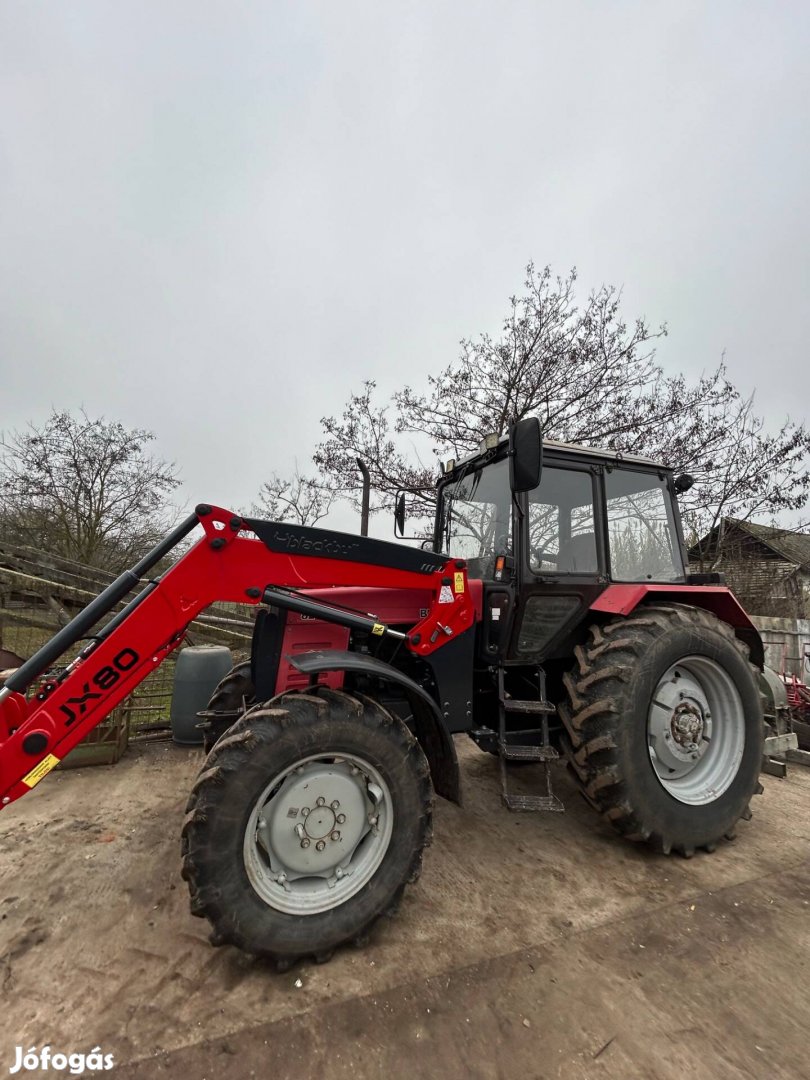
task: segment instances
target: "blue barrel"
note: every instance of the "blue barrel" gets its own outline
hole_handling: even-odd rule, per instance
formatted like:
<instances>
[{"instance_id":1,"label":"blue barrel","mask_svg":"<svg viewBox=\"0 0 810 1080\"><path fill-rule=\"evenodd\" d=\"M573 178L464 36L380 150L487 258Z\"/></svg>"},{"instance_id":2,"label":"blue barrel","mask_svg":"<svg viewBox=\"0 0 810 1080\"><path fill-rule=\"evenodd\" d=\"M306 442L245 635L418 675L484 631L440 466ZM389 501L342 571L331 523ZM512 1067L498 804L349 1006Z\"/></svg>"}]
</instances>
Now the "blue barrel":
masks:
<instances>
[{"instance_id":1,"label":"blue barrel","mask_svg":"<svg viewBox=\"0 0 810 1080\"><path fill-rule=\"evenodd\" d=\"M181 745L203 745L203 735L197 713L206 708L216 686L234 665L229 647L217 645L189 646L179 652L176 665L170 717L173 741Z\"/></svg>"}]
</instances>

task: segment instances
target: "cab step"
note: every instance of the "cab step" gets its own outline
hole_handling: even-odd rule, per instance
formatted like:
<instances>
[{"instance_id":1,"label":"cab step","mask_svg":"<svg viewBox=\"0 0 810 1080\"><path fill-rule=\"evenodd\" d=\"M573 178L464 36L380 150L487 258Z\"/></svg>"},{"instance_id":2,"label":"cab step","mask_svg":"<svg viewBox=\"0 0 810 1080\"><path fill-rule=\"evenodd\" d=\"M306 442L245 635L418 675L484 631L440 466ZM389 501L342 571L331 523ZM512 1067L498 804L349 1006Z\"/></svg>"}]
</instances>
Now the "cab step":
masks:
<instances>
[{"instance_id":1,"label":"cab step","mask_svg":"<svg viewBox=\"0 0 810 1080\"><path fill-rule=\"evenodd\" d=\"M539 762L550 761L560 758L558 752L552 747L547 745L511 744L507 742L499 741L498 746L500 756L508 760L533 761Z\"/></svg>"},{"instance_id":2,"label":"cab step","mask_svg":"<svg viewBox=\"0 0 810 1080\"><path fill-rule=\"evenodd\" d=\"M523 700L511 698L505 698L503 702L504 709L508 712L526 714L554 714L557 712L556 707L547 701L543 700Z\"/></svg>"},{"instance_id":3,"label":"cab step","mask_svg":"<svg viewBox=\"0 0 810 1080\"><path fill-rule=\"evenodd\" d=\"M503 793L503 800L508 809L514 812L529 812L533 811L564 812L564 806L560 799L552 793L546 796L528 795L519 795Z\"/></svg>"},{"instance_id":4,"label":"cab step","mask_svg":"<svg viewBox=\"0 0 810 1080\"><path fill-rule=\"evenodd\" d=\"M558 751L550 744L548 716L557 713L556 707L547 701L546 695L545 674L542 668L538 668L538 697L534 699L517 699L506 696L504 682L504 669L500 668L498 675L499 703L499 726L497 749L500 761L502 800L508 809L515 812L545 811L564 812L564 805L552 791L551 762L559 758ZM536 762L543 764L545 794L516 794L509 790L508 777L509 763L525 763ZM537 727L506 731L506 714L517 714L528 717L537 716Z\"/></svg>"}]
</instances>

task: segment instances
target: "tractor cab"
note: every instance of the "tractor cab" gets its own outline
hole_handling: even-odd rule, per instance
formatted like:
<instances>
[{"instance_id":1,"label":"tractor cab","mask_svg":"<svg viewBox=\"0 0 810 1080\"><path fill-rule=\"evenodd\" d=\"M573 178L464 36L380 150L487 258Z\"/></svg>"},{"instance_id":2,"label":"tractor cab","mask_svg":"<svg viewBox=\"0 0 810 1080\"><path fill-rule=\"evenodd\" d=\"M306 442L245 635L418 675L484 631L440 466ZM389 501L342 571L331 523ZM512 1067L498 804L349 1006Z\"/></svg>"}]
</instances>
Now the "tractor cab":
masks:
<instances>
[{"instance_id":1,"label":"tractor cab","mask_svg":"<svg viewBox=\"0 0 810 1080\"><path fill-rule=\"evenodd\" d=\"M480 613L475 635L471 737L480 747L500 757L504 800L511 809L563 809L551 788L549 765L567 744L560 704L571 696L571 661L600 633L601 619L631 611L644 598L680 603L682 591L691 592L676 495L688 485L688 477L677 482L671 471L646 458L543 440L535 418L520 421L505 438L487 437L478 453L461 462L449 461L439 481L433 548L465 561L470 579L480 579ZM546 774L545 794L527 796L510 793L507 766L515 762L543 762Z\"/></svg>"},{"instance_id":2,"label":"tractor cab","mask_svg":"<svg viewBox=\"0 0 810 1080\"><path fill-rule=\"evenodd\" d=\"M439 481L433 549L467 561L469 577L483 580L482 630L478 650L481 657L510 664L533 663L571 654L570 632L611 583L684 584L688 576L673 473L648 459L549 441L542 445L538 422L532 419L517 424L510 438L487 438L479 453L461 462L450 461Z\"/></svg>"}]
</instances>

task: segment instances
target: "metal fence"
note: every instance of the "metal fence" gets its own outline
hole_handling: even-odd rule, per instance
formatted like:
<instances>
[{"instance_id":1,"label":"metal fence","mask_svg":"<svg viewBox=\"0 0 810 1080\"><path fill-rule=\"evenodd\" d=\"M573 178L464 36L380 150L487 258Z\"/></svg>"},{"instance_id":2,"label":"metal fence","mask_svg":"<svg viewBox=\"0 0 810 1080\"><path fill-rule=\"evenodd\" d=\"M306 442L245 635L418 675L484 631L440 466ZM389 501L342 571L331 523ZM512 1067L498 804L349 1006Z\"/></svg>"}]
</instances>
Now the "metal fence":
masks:
<instances>
[{"instance_id":1,"label":"metal fence","mask_svg":"<svg viewBox=\"0 0 810 1080\"><path fill-rule=\"evenodd\" d=\"M810 619L797 619L760 616L752 616L752 621L759 631L764 643L766 664L776 671L789 676L794 675L805 682L810 681Z\"/></svg>"}]
</instances>

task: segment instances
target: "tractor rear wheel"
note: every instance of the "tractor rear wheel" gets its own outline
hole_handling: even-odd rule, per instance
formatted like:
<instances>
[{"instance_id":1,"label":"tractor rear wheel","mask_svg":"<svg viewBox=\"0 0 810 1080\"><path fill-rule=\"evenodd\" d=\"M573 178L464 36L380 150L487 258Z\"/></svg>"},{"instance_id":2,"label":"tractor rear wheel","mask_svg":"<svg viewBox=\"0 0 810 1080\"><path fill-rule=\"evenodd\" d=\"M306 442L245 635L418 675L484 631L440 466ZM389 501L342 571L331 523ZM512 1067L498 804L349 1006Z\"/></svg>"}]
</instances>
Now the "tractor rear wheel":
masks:
<instances>
[{"instance_id":1,"label":"tractor rear wheel","mask_svg":"<svg viewBox=\"0 0 810 1080\"><path fill-rule=\"evenodd\" d=\"M234 666L231 670L217 685L206 708L201 715L202 723L204 752L208 754L219 739L255 702L250 660Z\"/></svg>"},{"instance_id":2,"label":"tractor rear wheel","mask_svg":"<svg viewBox=\"0 0 810 1080\"><path fill-rule=\"evenodd\" d=\"M590 642L576 648L577 667L564 678L570 703L561 710L566 732L564 747L568 762L587 800L627 839L645 841L666 854L673 849L688 857L698 848L713 850L719 840L733 837L736 823L751 816L749 805L752 795L762 791L759 781L764 733L762 703L755 668L749 663L747 651L730 626L704 610L681 605L660 605L641 608L628 617L590 628Z\"/></svg>"},{"instance_id":3,"label":"tractor rear wheel","mask_svg":"<svg viewBox=\"0 0 810 1080\"><path fill-rule=\"evenodd\" d=\"M289 692L253 708L214 747L192 791L183 828L183 874L190 888L192 913L206 917L213 925L212 944L233 944L249 953L272 959L283 970L302 956L326 961L335 948L350 941L360 945L377 918L396 909L405 886L419 877L423 850L431 835L432 790L426 757L404 723L370 698L320 687L305 693Z\"/></svg>"}]
</instances>

